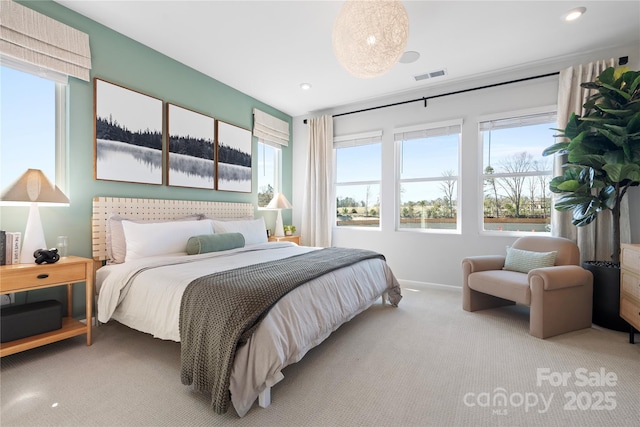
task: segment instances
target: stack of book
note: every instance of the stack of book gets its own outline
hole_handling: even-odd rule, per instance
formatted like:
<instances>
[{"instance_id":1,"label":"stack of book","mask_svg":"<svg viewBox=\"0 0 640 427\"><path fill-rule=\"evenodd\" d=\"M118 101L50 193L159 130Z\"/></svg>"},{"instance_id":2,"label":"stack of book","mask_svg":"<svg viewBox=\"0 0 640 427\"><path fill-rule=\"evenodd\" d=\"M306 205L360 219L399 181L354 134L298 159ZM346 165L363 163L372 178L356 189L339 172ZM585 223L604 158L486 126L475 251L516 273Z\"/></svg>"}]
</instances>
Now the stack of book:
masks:
<instances>
[{"instance_id":1,"label":"stack of book","mask_svg":"<svg viewBox=\"0 0 640 427\"><path fill-rule=\"evenodd\" d=\"M0 265L18 264L20 259L21 243L21 232L7 232L3 230L0 230Z\"/></svg>"}]
</instances>

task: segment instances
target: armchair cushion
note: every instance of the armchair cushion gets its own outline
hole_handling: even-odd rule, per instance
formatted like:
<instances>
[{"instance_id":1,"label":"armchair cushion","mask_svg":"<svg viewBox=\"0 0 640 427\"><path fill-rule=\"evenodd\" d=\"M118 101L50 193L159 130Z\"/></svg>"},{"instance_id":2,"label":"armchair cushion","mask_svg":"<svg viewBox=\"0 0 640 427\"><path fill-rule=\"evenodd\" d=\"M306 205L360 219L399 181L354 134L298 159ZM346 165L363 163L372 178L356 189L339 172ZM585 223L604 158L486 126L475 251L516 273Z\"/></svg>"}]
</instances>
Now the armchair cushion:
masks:
<instances>
[{"instance_id":1,"label":"armchair cushion","mask_svg":"<svg viewBox=\"0 0 640 427\"><path fill-rule=\"evenodd\" d=\"M468 278L468 286L472 289L487 294L495 296L529 306L531 302L531 291L527 275L523 273L503 270L494 270L490 271L484 271L471 274Z\"/></svg>"},{"instance_id":2,"label":"armchair cushion","mask_svg":"<svg viewBox=\"0 0 640 427\"><path fill-rule=\"evenodd\" d=\"M526 273L534 269L554 266L556 261L557 251L543 252L530 251L508 247L505 263L503 269L517 272Z\"/></svg>"}]
</instances>

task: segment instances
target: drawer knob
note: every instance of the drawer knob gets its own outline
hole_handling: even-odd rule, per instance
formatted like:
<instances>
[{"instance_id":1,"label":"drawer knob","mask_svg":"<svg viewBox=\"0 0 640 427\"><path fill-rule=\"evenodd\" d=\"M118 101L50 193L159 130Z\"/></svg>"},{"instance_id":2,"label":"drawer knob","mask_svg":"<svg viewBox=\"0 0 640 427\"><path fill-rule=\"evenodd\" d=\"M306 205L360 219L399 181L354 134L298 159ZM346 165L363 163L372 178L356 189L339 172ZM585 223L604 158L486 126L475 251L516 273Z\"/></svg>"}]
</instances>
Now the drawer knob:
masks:
<instances>
[{"instance_id":1,"label":"drawer knob","mask_svg":"<svg viewBox=\"0 0 640 427\"><path fill-rule=\"evenodd\" d=\"M36 277L39 279L45 279L49 277L49 275L47 274L41 274Z\"/></svg>"}]
</instances>

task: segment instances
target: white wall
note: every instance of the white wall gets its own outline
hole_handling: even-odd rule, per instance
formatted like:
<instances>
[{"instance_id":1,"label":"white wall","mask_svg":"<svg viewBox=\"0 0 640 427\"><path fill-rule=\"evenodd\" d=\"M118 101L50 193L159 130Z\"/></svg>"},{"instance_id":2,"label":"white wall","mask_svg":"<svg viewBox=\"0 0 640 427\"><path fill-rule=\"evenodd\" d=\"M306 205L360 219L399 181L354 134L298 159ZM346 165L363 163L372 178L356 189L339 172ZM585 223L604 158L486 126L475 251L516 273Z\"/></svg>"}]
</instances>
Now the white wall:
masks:
<instances>
[{"instance_id":1,"label":"white wall","mask_svg":"<svg viewBox=\"0 0 640 427\"><path fill-rule=\"evenodd\" d=\"M555 105L557 100L558 76L553 76L429 100L427 109L419 102L334 118L334 134L338 136L380 129L383 130L382 156L383 160L381 194L381 229L333 228L333 245L366 248L383 253L399 280L444 284L462 286L461 265L462 258L472 255L504 253L505 247L515 240L516 235L482 235L480 219L482 211L480 171L482 167L477 126L479 116ZM396 196L393 130L396 127L454 119L463 118L460 180L461 195L457 207L463 223L460 235L395 231L395 210L394 201ZM308 129L302 122L306 117L293 118L293 206L302 207L306 165ZM404 96L369 102L315 114L336 114L430 95L423 91ZM633 241L640 242L640 189L635 188L630 196L632 219ZM293 224L301 224L301 207L293 210ZM503 79L512 80L520 76Z\"/></svg>"}]
</instances>

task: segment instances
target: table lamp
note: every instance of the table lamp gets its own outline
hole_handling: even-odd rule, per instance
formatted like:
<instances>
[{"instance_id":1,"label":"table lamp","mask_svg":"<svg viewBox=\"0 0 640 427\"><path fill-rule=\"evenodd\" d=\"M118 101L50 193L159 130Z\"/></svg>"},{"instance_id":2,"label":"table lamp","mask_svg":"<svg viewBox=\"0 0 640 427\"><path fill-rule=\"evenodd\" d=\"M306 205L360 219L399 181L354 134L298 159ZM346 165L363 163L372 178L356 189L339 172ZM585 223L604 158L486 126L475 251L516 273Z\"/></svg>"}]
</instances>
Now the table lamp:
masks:
<instances>
[{"instance_id":1,"label":"table lamp","mask_svg":"<svg viewBox=\"0 0 640 427\"><path fill-rule=\"evenodd\" d=\"M281 237L285 236L282 217L281 212L282 209L288 209L292 208L290 203L282 193L275 193L274 196L267 206L267 209L276 209L278 210L275 229L275 237Z\"/></svg>"},{"instance_id":2,"label":"table lamp","mask_svg":"<svg viewBox=\"0 0 640 427\"><path fill-rule=\"evenodd\" d=\"M20 256L20 263L34 263L35 259L33 253L38 249L49 248L46 244L38 207L38 204L55 205L69 205L69 200L60 189L49 181L41 170L37 169L29 169L1 193L0 200L3 205L22 206L29 204L30 208Z\"/></svg>"}]
</instances>

